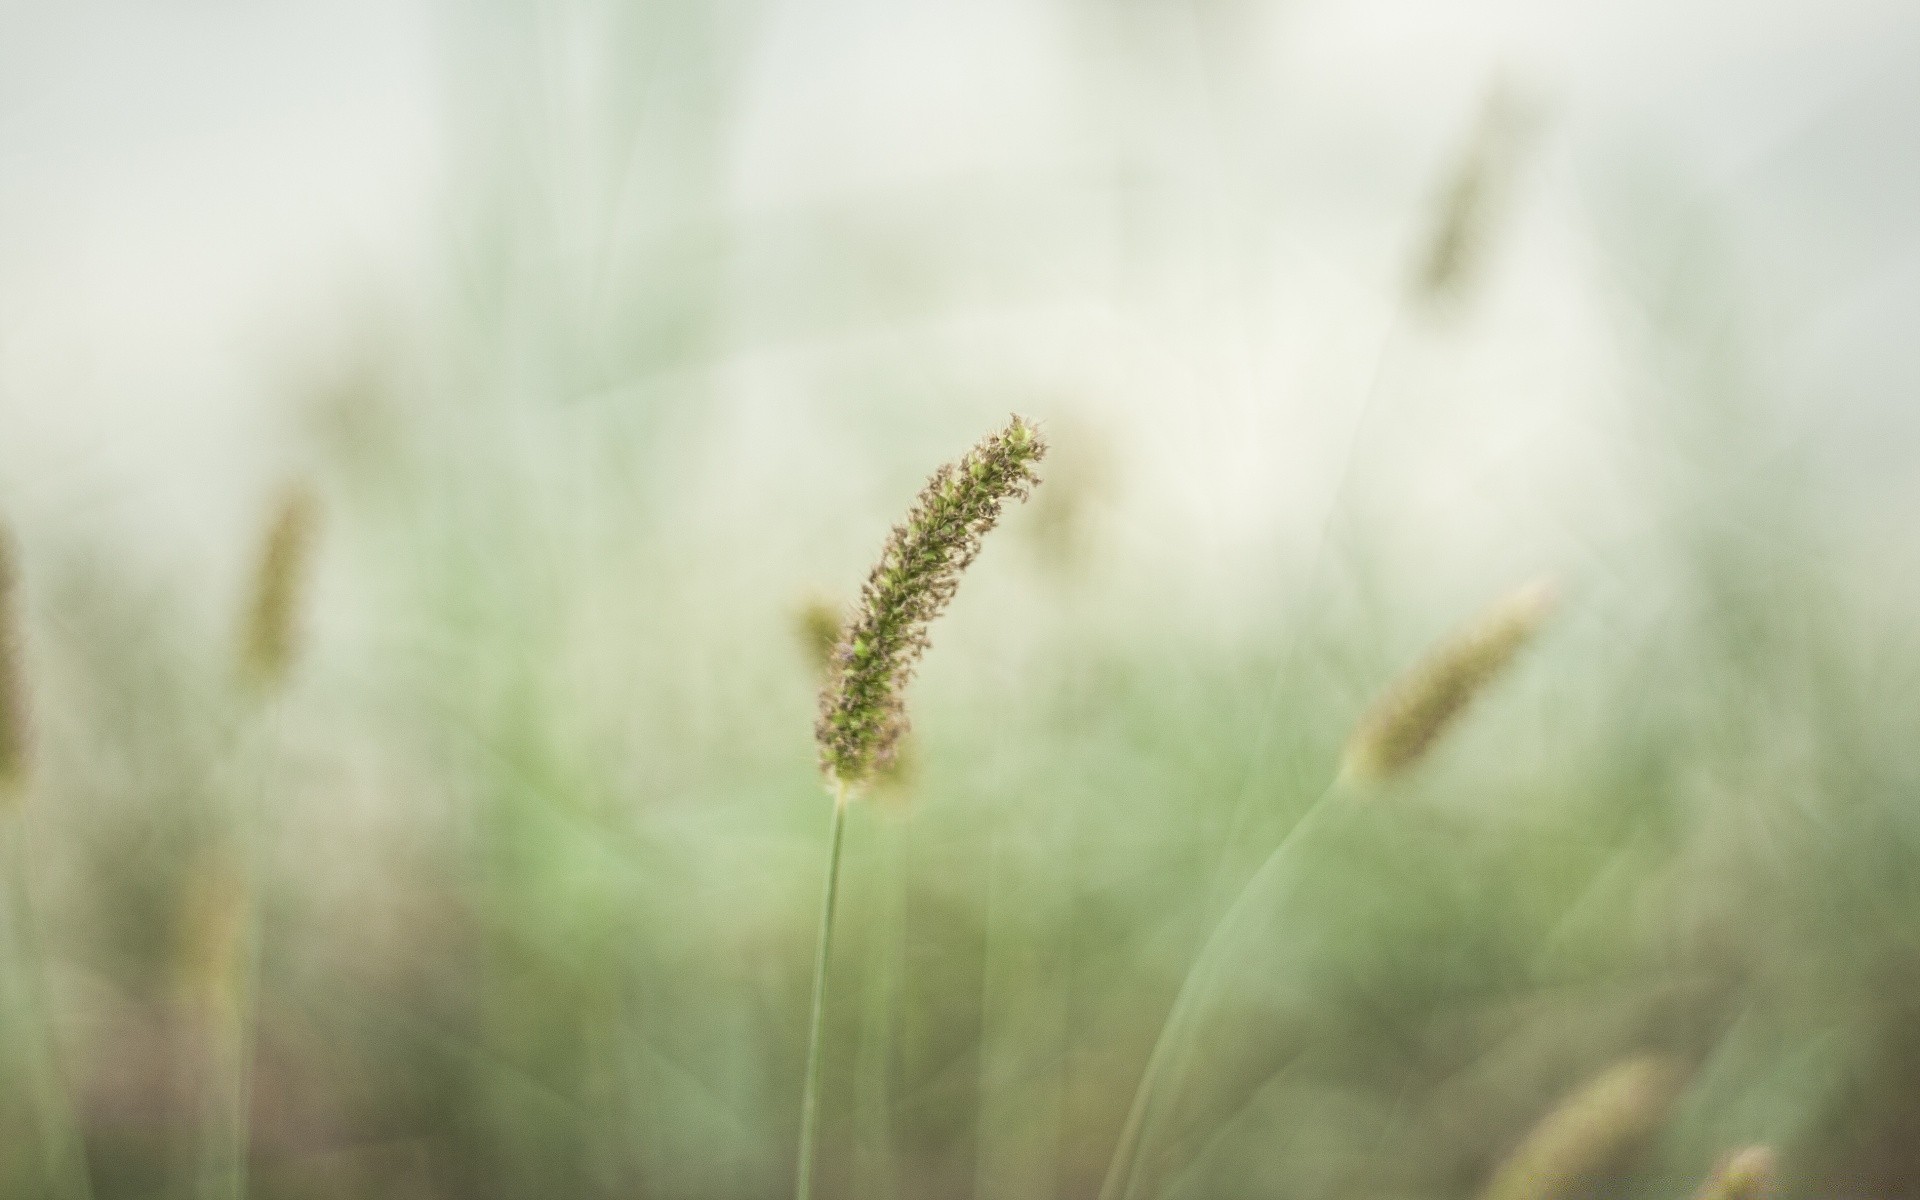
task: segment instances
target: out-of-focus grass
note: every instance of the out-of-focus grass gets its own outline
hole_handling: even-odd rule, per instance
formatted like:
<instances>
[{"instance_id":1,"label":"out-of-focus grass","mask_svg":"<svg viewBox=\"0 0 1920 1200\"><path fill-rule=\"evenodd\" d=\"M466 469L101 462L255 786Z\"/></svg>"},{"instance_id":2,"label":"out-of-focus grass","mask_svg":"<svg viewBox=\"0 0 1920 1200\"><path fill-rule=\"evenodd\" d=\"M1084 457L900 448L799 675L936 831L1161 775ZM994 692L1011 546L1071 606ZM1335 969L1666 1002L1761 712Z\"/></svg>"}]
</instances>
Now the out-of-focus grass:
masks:
<instances>
[{"instance_id":1,"label":"out-of-focus grass","mask_svg":"<svg viewBox=\"0 0 1920 1200\"><path fill-rule=\"evenodd\" d=\"M917 477L1017 406L1049 423L1051 481L980 561L916 687L913 769L894 800L855 813L828 1043L822 1195L1027 1198L1093 1195L1172 997L1226 902L1328 783L1353 720L1420 648L1523 570L1558 569L1571 599L1542 644L1411 779L1364 798L1340 797L1246 926L1194 1047L1147 1124L1137 1196L1471 1196L1557 1100L1632 1053L1669 1055L1684 1079L1670 1121L1597 1195L1680 1196L1732 1146L1773 1144L1796 1195L1919 1193L1916 1013L1915 651L1906 626L1857 590L1823 519L1821 476L1793 460L1698 258L1652 289L1626 264L1621 374L1651 393L1592 434L1618 485L1524 564L1479 552L1447 571L1444 519L1402 511L1385 444L1422 422L1420 381L1473 320L1395 332L1355 450L1309 540L1240 539L1225 566L1206 562L1161 440L1138 419L954 353L938 323L1005 316L1058 282L1019 250L1045 221L971 222L955 246L956 198L740 215L724 206L718 166L743 69L737 7L609 5L583 31L504 9L509 31L476 38L480 165L452 208L445 270L353 360L297 397L328 522L293 686L264 708L232 684L247 580L158 578L103 548L33 531L26 617L42 767L23 819L72 1117L0 1098L0 1182L8 1195L47 1196L62 1177L34 1130L70 1120L100 1197L195 1194L218 1113L219 1050L206 996L244 969L225 892L246 878L258 917L250 1182L256 1196L775 1196L790 1180L815 887L828 815L809 738L815 670L793 623L810 594L850 594ZM1114 290L1140 289L1158 210L1133 192ZM28 1005L5 992L9 1062L33 1052ZM584 100L536 68L572 45Z\"/></svg>"}]
</instances>

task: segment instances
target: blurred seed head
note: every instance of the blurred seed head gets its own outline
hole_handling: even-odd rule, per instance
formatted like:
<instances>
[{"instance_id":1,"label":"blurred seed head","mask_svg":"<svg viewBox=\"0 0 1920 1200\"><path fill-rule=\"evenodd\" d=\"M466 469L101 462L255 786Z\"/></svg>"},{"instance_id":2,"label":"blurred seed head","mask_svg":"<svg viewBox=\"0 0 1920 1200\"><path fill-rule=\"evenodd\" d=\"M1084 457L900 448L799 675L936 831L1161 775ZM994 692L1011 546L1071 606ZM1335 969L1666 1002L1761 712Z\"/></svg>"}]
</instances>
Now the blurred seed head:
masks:
<instances>
[{"instance_id":1,"label":"blurred seed head","mask_svg":"<svg viewBox=\"0 0 1920 1200\"><path fill-rule=\"evenodd\" d=\"M240 669L243 680L255 691L271 692L284 686L298 651L300 606L308 587L320 522L319 500L309 486L298 484L287 488L276 502L260 548L242 635Z\"/></svg>"},{"instance_id":2,"label":"blurred seed head","mask_svg":"<svg viewBox=\"0 0 1920 1200\"><path fill-rule=\"evenodd\" d=\"M1459 298L1477 277L1500 219L1517 164L1538 118L1533 107L1521 101L1508 87L1498 86L1490 92L1472 134L1451 167L1437 198L1432 228L1417 263L1412 284L1413 298L1433 306Z\"/></svg>"},{"instance_id":3,"label":"blurred seed head","mask_svg":"<svg viewBox=\"0 0 1920 1200\"><path fill-rule=\"evenodd\" d=\"M1724 1157L1695 1196L1695 1200L1763 1200L1772 1194L1777 1172L1777 1157L1768 1146L1753 1145L1734 1152Z\"/></svg>"},{"instance_id":4,"label":"blurred seed head","mask_svg":"<svg viewBox=\"0 0 1920 1200\"><path fill-rule=\"evenodd\" d=\"M794 614L794 628L802 650L810 667L824 677L832 664L834 650L841 638L843 619L840 607L824 597L815 595L804 600Z\"/></svg>"},{"instance_id":5,"label":"blurred seed head","mask_svg":"<svg viewBox=\"0 0 1920 1200\"><path fill-rule=\"evenodd\" d=\"M14 545L4 529L0 529L0 806L11 807L24 794L30 763L30 736L25 674L22 617L19 606L17 565Z\"/></svg>"},{"instance_id":6,"label":"blurred seed head","mask_svg":"<svg viewBox=\"0 0 1920 1200\"><path fill-rule=\"evenodd\" d=\"M1399 776L1412 769L1480 694L1497 681L1558 605L1558 589L1552 581L1541 579L1516 589L1481 614L1476 620L1431 651L1429 655L1388 688L1363 717L1347 745L1342 777L1353 782L1376 782Z\"/></svg>"},{"instance_id":7,"label":"blurred seed head","mask_svg":"<svg viewBox=\"0 0 1920 1200\"><path fill-rule=\"evenodd\" d=\"M1677 1064L1662 1055L1640 1054L1617 1063L1563 1099L1536 1124L1497 1169L1480 1200L1555 1200L1577 1193L1646 1142L1664 1122L1683 1080Z\"/></svg>"},{"instance_id":8,"label":"blurred seed head","mask_svg":"<svg viewBox=\"0 0 1920 1200\"><path fill-rule=\"evenodd\" d=\"M1046 455L1046 443L1033 425L1016 414L1005 429L981 441L957 462L940 467L926 484L904 522L895 526L862 589L861 602L833 650L815 729L822 767L828 777L848 786L861 784L893 761L907 726L903 692L928 644L928 627L952 599L960 576L978 554L983 536L995 526L1008 499L1025 499L1038 479L1033 466Z\"/></svg>"}]
</instances>

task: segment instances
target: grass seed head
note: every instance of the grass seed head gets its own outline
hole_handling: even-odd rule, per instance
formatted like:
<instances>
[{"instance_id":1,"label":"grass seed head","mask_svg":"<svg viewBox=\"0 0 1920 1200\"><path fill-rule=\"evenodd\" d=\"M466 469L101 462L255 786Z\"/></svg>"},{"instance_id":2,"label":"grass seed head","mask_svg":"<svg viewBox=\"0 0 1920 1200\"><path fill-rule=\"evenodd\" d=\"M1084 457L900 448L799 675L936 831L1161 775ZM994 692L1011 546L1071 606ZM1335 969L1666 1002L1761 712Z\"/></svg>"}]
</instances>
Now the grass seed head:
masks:
<instances>
[{"instance_id":1,"label":"grass seed head","mask_svg":"<svg viewBox=\"0 0 1920 1200\"><path fill-rule=\"evenodd\" d=\"M278 500L261 545L253 580L253 589L244 624L240 667L243 680L259 692L276 690L285 683L297 653L301 602L308 586L320 518L319 502L312 490L302 484L288 488Z\"/></svg>"},{"instance_id":2,"label":"grass seed head","mask_svg":"<svg viewBox=\"0 0 1920 1200\"><path fill-rule=\"evenodd\" d=\"M1481 264L1498 223L1514 171L1537 118L1533 111L1506 88L1496 88L1489 96L1471 136L1450 169L1436 203L1433 225L1415 269L1412 287L1415 298L1428 304L1442 304L1457 298L1468 289Z\"/></svg>"},{"instance_id":3,"label":"grass seed head","mask_svg":"<svg viewBox=\"0 0 1920 1200\"><path fill-rule=\"evenodd\" d=\"M1763 1200L1771 1194L1777 1173L1777 1159L1770 1147L1755 1145L1736 1151L1722 1159L1712 1174L1696 1194L1696 1200Z\"/></svg>"},{"instance_id":4,"label":"grass seed head","mask_svg":"<svg viewBox=\"0 0 1920 1200\"><path fill-rule=\"evenodd\" d=\"M1644 1143L1659 1129L1679 1090L1682 1074L1672 1061L1660 1055L1642 1053L1617 1063L1563 1099L1540 1120L1502 1163L1481 1196L1481 1200L1555 1200L1578 1193Z\"/></svg>"},{"instance_id":5,"label":"grass seed head","mask_svg":"<svg viewBox=\"0 0 1920 1200\"><path fill-rule=\"evenodd\" d=\"M0 530L0 806L12 806L24 791L29 770L30 746L22 622L18 597L16 558L13 545L4 530Z\"/></svg>"},{"instance_id":6,"label":"grass seed head","mask_svg":"<svg viewBox=\"0 0 1920 1200\"><path fill-rule=\"evenodd\" d=\"M1558 605L1558 590L1550 580L1539 580L1515 590L1486 610L1476 621L1439 645L1423 660L1387 689L1362 719L1348 743L1343 770L1344 777L1355 782L1377 782L1404 774L1419 762L1476 697L1498 679Z\"/></svg>"},{"instance_id":7,"label":"grass seed head","mask_svg":"<svg viewBox=\"0 0 1920 1200\"><path fill-rule=\"evenodd\" d=\"M958 461L937 469L903 522L895 526L862 589L860 603L833 650L815 728L823 772L843 785L859 785L891 763L907 727L903 693L928 643L928 627L950 602L960 577L978 554L984 535L994 527L1009 499L1024 500L1038 480L1033 467L1047 452L1037 428L1015 415L1005 429L984 439Z\"/></svg>"}]
</instances>

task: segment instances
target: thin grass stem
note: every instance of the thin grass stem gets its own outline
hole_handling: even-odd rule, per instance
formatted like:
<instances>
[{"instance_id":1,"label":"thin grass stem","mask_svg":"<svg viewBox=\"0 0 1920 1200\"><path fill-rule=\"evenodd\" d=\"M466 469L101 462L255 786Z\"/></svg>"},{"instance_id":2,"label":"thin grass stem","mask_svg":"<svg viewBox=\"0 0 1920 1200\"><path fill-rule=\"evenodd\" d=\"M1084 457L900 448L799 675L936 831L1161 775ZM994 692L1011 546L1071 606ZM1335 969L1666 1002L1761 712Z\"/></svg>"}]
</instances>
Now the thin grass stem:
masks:
<instances>
[{"instance_id":1,"label":"thin grass stem","mask_svg":"<svg viewBox=\"0 0 1920 1200\"><path fill-rule=\"evenodd\" d=\"M795 1189L796 1200L809 1200L818 1132L818 1103L822 1068L825 1016L832 937L836 921L840 871L848 804L847 785L836 778L828 860L814 966L809 1034L802 1098Z\"/></svg>"},{"instance_id":2,"label":"thin grass stem","mask_svg":"<svg viewBox=\"0 0 1920 1200\"><path fill-rule=\"evenodd\" d=\"M1336 781L1316 799L1249 878L1216 925L1190 967L1152 1049L1139 1082L1099 1196L1099 1200L1129 1200L1136 1187L1142 1153L1155 1111L1154 1101L1169 1079L1175 1086L1185 1074L1193 1049L1193 1037L1203 1002L1213 990L1233 943L1232 935L1251 910L1255 899L1291 859L1294 847L1341 787Z\"/></svg>"},{"instance_id":3,"label":"thin grass stem","mask_svg":"<svg viewBox=\"0 0 1920 1200\"><path fill-rule=\"evenodd\" d=\"M890 1080L903 943L903 891L898 821L879 822L881 846L874 858L878 875L876 890L883 899L878 935L873 938L867 959L862 1035L855 1071L858 1089L855 1124L862 1134L854 1192L868 1200L883 1200L900 1195L897 1156L892 1138Z\"/></svg>"}]
</instances>

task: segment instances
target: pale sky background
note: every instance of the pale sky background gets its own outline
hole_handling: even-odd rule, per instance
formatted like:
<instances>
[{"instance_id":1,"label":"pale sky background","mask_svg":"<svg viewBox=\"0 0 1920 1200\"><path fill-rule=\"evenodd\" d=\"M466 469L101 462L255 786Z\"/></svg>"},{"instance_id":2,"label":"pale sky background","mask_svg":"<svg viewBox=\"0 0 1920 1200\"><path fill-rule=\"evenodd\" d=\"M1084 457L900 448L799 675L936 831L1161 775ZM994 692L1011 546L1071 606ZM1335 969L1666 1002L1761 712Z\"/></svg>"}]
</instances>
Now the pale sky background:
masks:
<instances>
[{"instance_id":1,"label":"pale sky background","mask_svg":"<svg viewBox=\"0 0 1920 1200\"><path fill-rule=\"evenodd\" d=\"M1795 403L1806 436L1831 439L1864 476L1905 477L1920 447L1920 7L1909 0L1765 0L1146 2L779 0L705 10L743 75L720 165L725 210L750 221L809 206L883 212L891 196L1001 195L1042 249L1009 252L1047 280L1038 299L959 312L956 338L981 337L1033 386L1077 392L1160 449L1161 482L1228 538L1250 495L1311 505L1326 488L1394 317L1391 287L1425 220L1424 201L1496 77L1538 102L1547 132L1521 173L1477 339L1420 367L1435 391L1516 396L1509 422L1453 447L1446 470L1407 494L1445 506L1464 463L1535 455L1546 471L1593 433L1583 406L1619 389L1616 241L1643 237L1652 256L1690 249L1675 197L1703 206L1729 258L1766 385ZM431 285L491 130L475 94L549 89L557 113L606 66L593 4L520 5L535 18L480 27L481 6L402 0L0 0L0 498L22 521L221 542L283 462L288 371L322 356L370 299L403 313L431 301ZM1123 159L1145 175L1159 239L1141 280L1118 281L1083 216ZM782 350L738 364L742 411L778 425L791 361ZM508 86L486 74L503 60L539 63L543 84ZM1412 417L1407 441L1433 451L1451 436ZM542 29L540 46L488 47ZM1382 469L1415 471L1385 448ZM1516 503L1496 485L1482 503ZM660 64L636 55L635 79Z\"/></svg>"}]
</instances>

